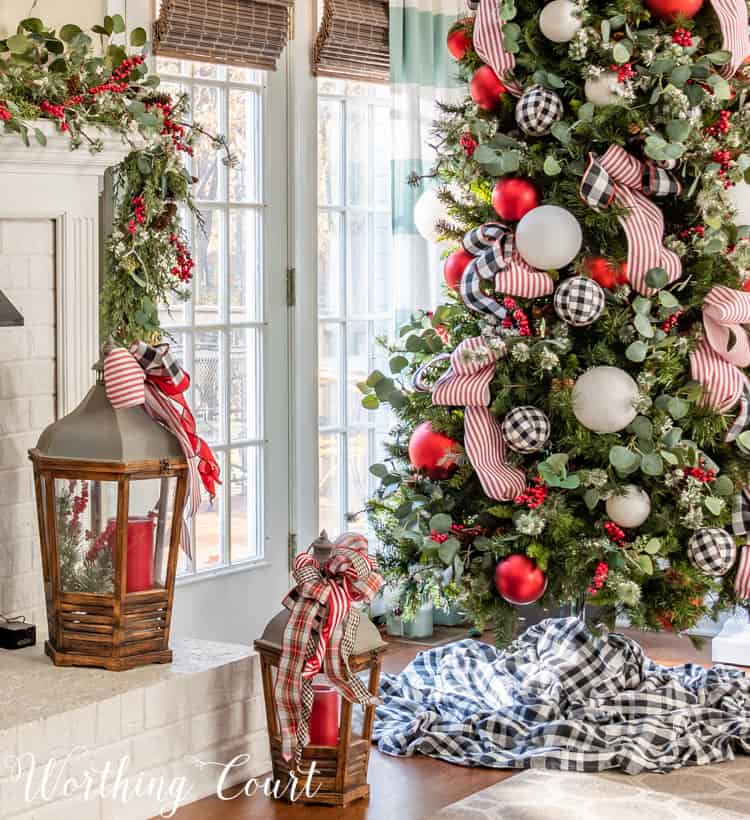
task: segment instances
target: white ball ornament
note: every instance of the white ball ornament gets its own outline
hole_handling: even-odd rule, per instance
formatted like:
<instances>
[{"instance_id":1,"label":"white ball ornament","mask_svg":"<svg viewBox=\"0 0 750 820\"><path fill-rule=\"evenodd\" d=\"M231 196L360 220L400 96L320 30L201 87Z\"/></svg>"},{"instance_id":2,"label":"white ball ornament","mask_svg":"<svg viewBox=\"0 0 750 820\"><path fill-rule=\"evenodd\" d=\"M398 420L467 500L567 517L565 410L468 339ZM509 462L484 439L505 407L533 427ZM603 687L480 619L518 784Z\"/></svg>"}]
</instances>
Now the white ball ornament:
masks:
<instances>
[{"instance_id":1,"label":"white ball ornament","mask_svg":"<svg viewBox=\"0 0 750 820\"><path fill-rule=\"evenodd\" d=\"M439 222L451 221L445 205L438 197L438 191L433 187L423 192L417 201L413 213L414 223L419 234L426 240L433 243L438 243L441 233L435 225Z\"/></svg>"},{"instance_id":2,"label":"white ball ornament","mask_svg":"<svg viewBox=\"0 0 750 820\"><path fill-rule=\"evenodd\" d=\"M548 40L557 43L570 42L583 25L575 4L569 0L553 0L542 9L539 21L539 26L542 33Z\"/></svg>"},{"instance_id":3,"label":"white ball ornament","mask_svg":"<svg viewBox=\"0 0 750 820\"><path fill-rule=\"evenodd\" d=\"M623 488L623 493L614 495L608 499L605 506L608 517L617 525L626 529L636 528L642 525L649 517L651 510L650 496L641 488L635 485L627 485Z\"/></svg>"},{"instance_id":4,"label":"white ball ornament","mask_svg":"<svg viewBox=\"0 0 750 820\"><path fill-rule=\"evenodd\" d=\"M596 106L603 106L613 104L622 104L623 98L617 93L618 83L618 73L609 71L588 79L585 81L584 92L587 101L592 103Z\"/></svg>"},{"instance_id":5,"label":"white ball ornament","mask_svg":"<svg viewBox=\"0 0 750 820\"><path fill-rule=\"evenodd\" d=\"M517 250L523 259L531 266L543 270L551 270L563 268L575 259L582 247L582 233L580 224L572 213L564 208L552 205L543 205L530 210L518 223L515 237Z\"/></svg>"},{"instance_id":6,"label":"white ball ornament","mask_svg":"<svg viewBox=\"0 0 750 820\"><path fill-rule=\"evenodd\" d=\"M726 190L726 196L736 210L736 215L734 218L734 224L738 226L750 226L750 185L743 181L740 182Z\"/></svg>"},{"instance_id":7,"label":"white ball ornament","mask_svg":"<svg viewBox=\"0 0 750 820\"><path fill-rule=\"evenodd\" d=\"M639 390L637 384L628 373L619 368L608 366L598 366L587 371L578 378L572 392L572 404L574 415L583 427L598 433L615 433L627 427L637 415L635 406L639 396Z\"/></svg>"}]
</instances>

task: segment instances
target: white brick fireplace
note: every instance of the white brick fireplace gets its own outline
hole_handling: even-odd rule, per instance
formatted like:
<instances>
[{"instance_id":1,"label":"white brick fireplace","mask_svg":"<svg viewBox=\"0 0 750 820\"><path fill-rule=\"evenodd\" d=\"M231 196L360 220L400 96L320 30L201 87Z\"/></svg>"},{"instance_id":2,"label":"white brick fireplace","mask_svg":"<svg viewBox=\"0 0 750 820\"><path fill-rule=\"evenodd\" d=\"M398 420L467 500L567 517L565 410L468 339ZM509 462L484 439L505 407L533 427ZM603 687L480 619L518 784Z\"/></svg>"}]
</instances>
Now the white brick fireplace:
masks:
<instances>
[{"instance_id":1,"label":"white brick fireplace","mask_svg":"<svg viewBox=\"0 0 750 820\"><path fill-rule=\"evenodd\" d=\"M119 140L105 139L105 151L92 157L85 149L70 152L67 139L46 122L48 145L26 147L12 134L0 138L0 288L24 317L24 327L0 327L0 613L24 616L38 625L39 646L14 652L0 650L0 817L4 820L44 820L79 817L83 820L144 820L158 814L171 798L155 793L123 800L120 796L44 793L38 790L42 767L55 757L64 775L76 777L109 763L114 770L128 759L128 778L174 784L185 778L191 801L214 792L220 771L197 762L226 763L237 755L248 755L227 780L227 784L243 782L270 769L257 659L249 647L193 641L176 644L174 665L114 673L97 670L55 668L42 652L45 618L31 468L26 455L45 426L75 407L93 382L91 366L98 356L99 193L105 168L118 163L126 150ZM37 769L30 792L26 790L33 754ZM5 765L7 756L20 756L20 769Z\"/></svg>"}]
</instances>

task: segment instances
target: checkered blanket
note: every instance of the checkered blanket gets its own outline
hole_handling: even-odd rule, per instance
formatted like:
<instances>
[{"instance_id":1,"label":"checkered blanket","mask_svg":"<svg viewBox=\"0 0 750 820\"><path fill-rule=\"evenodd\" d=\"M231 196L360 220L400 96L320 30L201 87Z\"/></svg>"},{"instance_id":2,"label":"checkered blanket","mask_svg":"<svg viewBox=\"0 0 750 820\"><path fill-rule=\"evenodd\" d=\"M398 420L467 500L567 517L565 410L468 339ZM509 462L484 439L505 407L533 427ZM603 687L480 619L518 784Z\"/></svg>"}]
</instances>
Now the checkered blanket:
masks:
<instances>
[{"instance_id":1,"label":"checkered blanket","mask_svg":"<svg viewBox=\"0 0 750 820\"><path fill-rule=\"evenodd\" d=\"M546 620L530 628L504 652L470 639L421 653L400 675L384 675L374 734L382 753L410 756L419 753L462 765L504 768L543 768L589 772L618 768L633 775L644 771L665 772L685 766L707 764L733 758L736 752L750 753L750 679L737 669L719 667L708 670L693 664L669 668L653 663L634 640L612 632L596 638L580 620L571 618Z\"/></svg>"}]
</instances>

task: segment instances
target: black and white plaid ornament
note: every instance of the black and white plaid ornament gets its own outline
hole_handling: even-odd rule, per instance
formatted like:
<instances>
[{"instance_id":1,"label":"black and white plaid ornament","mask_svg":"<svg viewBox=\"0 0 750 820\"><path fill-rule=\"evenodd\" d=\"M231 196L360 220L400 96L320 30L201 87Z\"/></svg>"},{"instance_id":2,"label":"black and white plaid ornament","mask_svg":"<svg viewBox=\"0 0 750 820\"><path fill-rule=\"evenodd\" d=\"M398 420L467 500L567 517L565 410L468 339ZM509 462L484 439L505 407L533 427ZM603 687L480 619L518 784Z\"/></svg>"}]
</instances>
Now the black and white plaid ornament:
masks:
<instances>
[{"instance_id":1,"label":"black and white plaid ornament","mask_svg":"<svg viewBox=\"0 0 750 820\"><path fill-rule=\"evenodd\" d=\"M555 310L559 317L567 323L577 327L587 326L597 320L604 310L605 304L605 296L602 287L595 281L586 277L578 276L564 280L555 291L554 298L554 304Z\"/></svg>"},{"instance_id":2,"label":"black and white plaid ornament","mask_svg":"<svg viewBox=\"0 0 750 820\"><path fill-rule=\"evenodd\" d=\"M726 530L719 528L700 528L690 538L688 544L688 557L695 567L710 576L723 576L730 570L737 558L737 548L734 540Z\"/></svg>"},{"instance_id":3,"label":"black and white plaid ornament","mask_svg":"<svg viewBox=\"0 0 750 820\"><path fill-rule=\"evenodd\" d=\"M540 136L548 133L554 123L560 120L563 115L563 103L557 94L541 85L533 85L522 95L517 104L515 114L516 122L525 133L532 136Z\"/></svg>"},{"instance_id":4,"label":"black and white plaid ornament","mask_svg":"<svg viewBox=\"0 0 750 820\"><path fill-rule=\"evenodd\" d=\"M545 413L533 406L523 406L514 409L507 414L502 423L502 434L509 447L516 452L525 453L532 453L541 450L546 444L550 436L550 423Z\"/></svg>"}]
</instances>

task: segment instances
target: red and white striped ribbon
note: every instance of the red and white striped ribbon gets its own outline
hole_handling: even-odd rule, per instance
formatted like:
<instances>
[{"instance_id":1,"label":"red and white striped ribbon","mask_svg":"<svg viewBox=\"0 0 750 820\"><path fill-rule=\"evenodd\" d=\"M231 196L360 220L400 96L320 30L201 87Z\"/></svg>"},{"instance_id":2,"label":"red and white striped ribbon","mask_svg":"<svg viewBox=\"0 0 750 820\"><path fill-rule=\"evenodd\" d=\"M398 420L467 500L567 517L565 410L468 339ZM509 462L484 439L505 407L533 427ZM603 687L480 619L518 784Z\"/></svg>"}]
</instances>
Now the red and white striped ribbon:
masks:
<instances>
[{"instance_id":1,"label":"red and white striped ribbon","mask_svg":"<svg viewBox=\"0 0 750 820\"><path fill-rule=\"evenodd\" d=\"M488 406L490 402L490 384L494 376L496 363L500 354L481 337L464 340L451 355L451 367L436 383L433 389L432 398L433 405L464 406L464 442L467 455L479 478L483 489L488 497L501 501L512 500L522 493L526 485L526 476L523 471L506 463L507 450L499 422Z\"/></svg>"},{"instance_id":2,"label":"red and white striped ribbon","mask_svg":"<svg viewBox=\"0 0 750 820\"><path fill-rule=\"evenodd\" d=\"M473 42L475 50L482 60L493 69L506 87L513 95L520 96L521 88L513 77L512 72L515 66L515 57L505 50L502 29L502 24L499 16L497 0L480 0L476 15L473 32Z\"/></svg>"},{"instance_id":3,"label":"red and white striped ribbon","mask_svg":"<svg viewBox=\"0 0 750 820\"><path fill-rule=\"evenodd\" d=\"M736 599L742 601L746 601L750 600L750 545L746 544L741 550L735 579L734 588Z\"/></svg>"},{"instance_id":4,"label":"red and white striped ribbon","mask_svg":"<svg viewBox=\"0 0 750 820\"><path fill-rule=\"evenodd\" d=\"M723 42L723 47L731 54L731 58L720 70L721 75L726 79L730 79L742 65L745 59L750 53L750 38L748 32L748 12L746 0L711 0L714 9L719 19Z\"/></svg>"},{"instance_id":5,"label":"red and white striped ribbon","mask_svg":"<svg viewBox=\"0 0 750 820\"><path fill-rule=\"evenodd\" d=\"M201 478L199 470L199 458L184 426L182 416L168 396L163 393L157 385L147 378L146 372L132 352L123 348L115 348L104 357L104 379L107 396L114 409L121 409L142 406L148 415L176 436L187 461L187 491L182 525L181 542L183 550L189 558L191 554L190 533L188 523L197 513L201 504Z\"/></svg>"},{"instance_id":6,"label":"red and white striped ribbon","mask_svg":"<svg viewBox=\"0 0 750 820\"><path fill-rule=\"evenodd\" d=\"M646 284L646 275L651 268L661 267L667 271L670 283L678 280L682 274L682 265L679 257L663 245L665 225L662 210L643 194L643 163L618 145L611 145L597 163L609 174L614 186L614 200L628 209L627 214L620 218L628 243L627 271L630 284L642 295L652 295L655 291Z\"/></svg>"},{"instance_id":7,"label":"red and white striped ribbon","mask_svg":"<svg viewBox=\"0 0 750 820\"><path fill-rule=\"evenodd\" d=\"M750 366L750 341L743 325L750 323L750 293L718 285L708 293L704 301L703 312L704 338L699 345L690 355L692 376L704 386L703 403L721 412L727 412L739 402L749 381L741 369Z\"/></svg>"}]
</instances>

